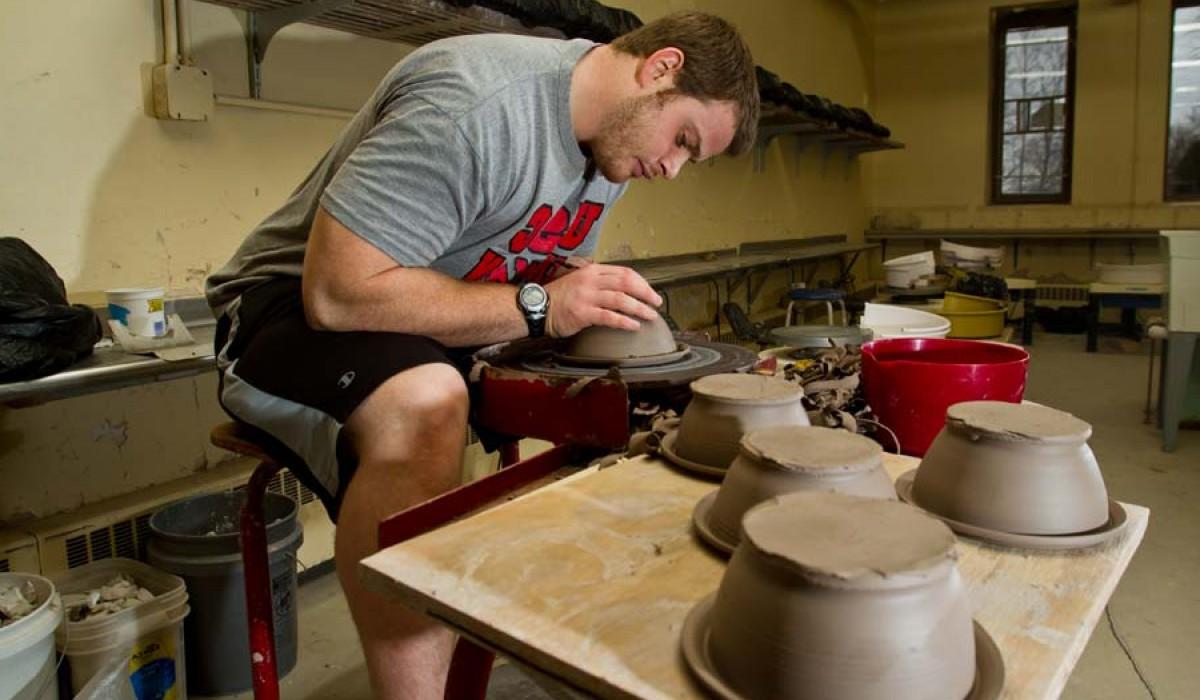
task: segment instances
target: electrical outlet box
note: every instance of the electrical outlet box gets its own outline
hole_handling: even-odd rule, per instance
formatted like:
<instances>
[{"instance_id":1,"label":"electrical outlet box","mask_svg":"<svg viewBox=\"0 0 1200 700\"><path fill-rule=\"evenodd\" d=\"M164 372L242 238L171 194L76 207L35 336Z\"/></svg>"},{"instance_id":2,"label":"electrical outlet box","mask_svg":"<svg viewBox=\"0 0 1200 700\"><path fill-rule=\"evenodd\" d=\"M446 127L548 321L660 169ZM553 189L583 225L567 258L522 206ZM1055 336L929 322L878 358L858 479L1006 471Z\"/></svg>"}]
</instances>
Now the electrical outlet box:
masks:
<instances>
[{"instance_id":1,"label":"electrical outlet box","mask_svg":"<svg viewBox=\"0 0 1200 700\"><path fill-rule=\"evenodd\" d=\"M162 64L154 67L152 71L152 81L154 112L158 119L207 121L212 114L214 105L212 78L208 71L199 67L174 64Z\"/></svg>"}]
</instances>

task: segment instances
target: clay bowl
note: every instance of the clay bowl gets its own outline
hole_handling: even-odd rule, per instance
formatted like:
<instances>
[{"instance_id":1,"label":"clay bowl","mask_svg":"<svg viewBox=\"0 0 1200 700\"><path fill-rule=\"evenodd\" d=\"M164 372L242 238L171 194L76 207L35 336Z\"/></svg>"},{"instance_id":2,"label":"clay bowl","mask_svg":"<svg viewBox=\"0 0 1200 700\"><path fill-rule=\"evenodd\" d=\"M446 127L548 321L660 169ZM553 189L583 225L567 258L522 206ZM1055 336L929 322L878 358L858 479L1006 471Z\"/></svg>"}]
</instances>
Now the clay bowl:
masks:
<instances>
[{"instance_id":1,"label":"clay bowl","mask_svg":"<svg viewBox=\"0 0 1200 700\"><path fill-rule=\"evenodd\" d=\"M955 537L947 527L924 512L900 502L825 492L803 492L772 499L749 510L743 521L743 539L735 551L715 595L701 602L686 618L681 639L686 663L703 686L723 698L800 698L882 700L919 697L933 700L996 697L1003 683L1003 663L986 633L972 622L966 590L955 564Z\"/></svg>"},{"instance_id":2,"label":"clay bowl","mask_svg":"<svg viewBox=\"0 0 1200 700\"><path fill-rule=\"evenodd\" d=\"M780 425L809 425L809 418L802 404L803 389L797 384L778 377L732 373L710 375L691 382L692 397L681 418L678 428L665 436L662 445L663 454L680 467L707 476L723 477L730 464L738 454L740 441L746 433L759 428Z\"/></svg>"},{"instance_id":3,"label":"clay bowl","mask_svg":"<svg viewBox=\"0 0 1200 700\"><path fill-rule=\"evenodd\" d=\"M672 355L681 350L665 320L657 314L652 321L640 320L641 327L637 332L603 326L593 326L586 328L570 338L562 357L566 360L585 363L624 361L647 358L660 358Z\"/></svg>"},{"instance_id":4,"label":"clay bowl","mask_svg":"<svg viewBox=\"0 0 1200 700\"><path fill-rule=\"evenodd\" d=\"M750 508L774 497L798 491L832 491L874 498L897 499L891 479L882 467L882 451L878 443L847 431L829 428L790 425L762 428L746 434L741 441L739 454L733 461L720 488L701 499L693 512L693 524L703 540L725 554L730 554L740 541L742 517Z\"/></svg>"},{"instance_id":5,"label":"clay bowl","mask_svg":"<svg viewBox=\"0 0 1200 700\"><path fill-rule=\"evenodd\" d=\"M945 425L921 462L912 484L912 499L919 506L948 519L991 530L1026 535L1062 535L1085 532L1103 527L1110 520L1110 505L1104 481L1095 458L1087 442L1092 427L1070 414L1033 403L1017 404L993 401L970 401L949 407Z\"/></svg>"}]
</instances>

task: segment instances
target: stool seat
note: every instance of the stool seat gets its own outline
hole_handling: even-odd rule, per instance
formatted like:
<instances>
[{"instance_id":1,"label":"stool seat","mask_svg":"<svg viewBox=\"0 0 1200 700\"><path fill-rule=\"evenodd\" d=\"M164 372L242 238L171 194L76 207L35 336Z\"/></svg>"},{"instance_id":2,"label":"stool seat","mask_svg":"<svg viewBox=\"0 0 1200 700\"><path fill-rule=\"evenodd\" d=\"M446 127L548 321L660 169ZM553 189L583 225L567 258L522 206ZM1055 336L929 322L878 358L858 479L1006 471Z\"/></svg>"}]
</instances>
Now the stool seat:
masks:
<instances>
[{"instance_id":1,"label":"stool seat","mask_svg":"<svg viewBox=\"0 0 1200 700\"><path fill-rule=\"evenodd\" d=\"M839 301L844 299L846 295L843 291L835 289L821 288L800 288L788 290L788 298L795 301Z\"/></svg>"},{"instance_id":2,"label":"stool seat","mask_svg":"<svg viewBox=\"0 0 1200 700\"><path fill-rule=\"evenodd\" d=\"M827 313L829 326L835 326L833 304L837 304L841 310L842 326L848 325L848 320L845 301L846 294L842 290L827 288L802 288L789 289L787 296L789 300L785 318L785 326L792 326L793 312L797 303L804 304L811 302L824 303Z\"/></svg>"},{"instance_id":3,"label":"stool seat","mask_svg":"<svg viewBox=\"0 0 1200 700\"><path fill-rule=\"evenodd\" d=\"M272 463L296 471L292 466L297 463L296 455L279 441L268 433L252 425L239 421L232 421L216 425L209 435L212 444L240 455L251 457L263 462Z\"/></svg>"}]
</instances>

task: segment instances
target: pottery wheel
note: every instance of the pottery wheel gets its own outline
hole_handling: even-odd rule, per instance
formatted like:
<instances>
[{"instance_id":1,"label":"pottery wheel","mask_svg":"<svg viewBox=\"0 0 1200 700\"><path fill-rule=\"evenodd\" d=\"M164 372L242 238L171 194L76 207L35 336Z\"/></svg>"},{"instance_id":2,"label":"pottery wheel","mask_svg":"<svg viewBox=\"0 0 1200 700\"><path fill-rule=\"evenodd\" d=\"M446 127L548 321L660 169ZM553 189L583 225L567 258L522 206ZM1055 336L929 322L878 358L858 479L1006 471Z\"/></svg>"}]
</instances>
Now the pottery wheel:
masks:
<instances>
[{"instance_id":1,"label":"pottery wheel","mask_svg":"<svg viewBox=\"0 0 1200 700\"><path fill-rule=\"evenodd\" d=\"M758 358L754 352L736 345L689 339L685 351L675 360L655 365L615 367L573 364L566 362L553 342L513 343L487 348L476 354L477 358L486 360L491 364L548 376L569 377L594 377L607 376L614 371L619 372L620 379L632 389L665 387L685 385L698 378L709 374L746 371L752 367Z\"/></svg>"}]
</instances>

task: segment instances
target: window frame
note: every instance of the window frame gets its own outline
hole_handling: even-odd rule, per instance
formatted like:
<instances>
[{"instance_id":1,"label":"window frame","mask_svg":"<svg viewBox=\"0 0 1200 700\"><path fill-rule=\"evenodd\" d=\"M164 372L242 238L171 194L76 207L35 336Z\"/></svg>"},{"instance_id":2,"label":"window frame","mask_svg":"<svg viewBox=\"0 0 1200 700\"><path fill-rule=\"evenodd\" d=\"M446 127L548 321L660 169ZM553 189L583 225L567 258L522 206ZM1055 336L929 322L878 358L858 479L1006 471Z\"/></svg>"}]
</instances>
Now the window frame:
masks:
<instances>
[{"instance_id":1,"label":"window frame","mask_svg":"<svg viewBox=\"0 0 1200 700\"><path fill-rule=\"evenodd\" d=\"M993 13L991 62L992 84L989 114L990 130L990 159L988 175L989 204L994 205L1037 204L1069 204L1072 198L1077 26L1077 7L1075 3L996 8ZM1007 56L1005 38L1008 31L1014 29L1060 26L1067 27L1067 75L1063 139L1061 191L1055 194L1004 194L1001 189L1003 180L1004 109L1005 68Z\"/></svg>"},{"instance_id":2,"label":"window frame","mask_svg":"<svg viewBox=\"0 0 1200 700\"><path fill-rule=\"evenodd\" d=\"M1174 195L1169 192L1169 167L1171 120L1171 109L1173 100L1174 82L1175 14L1178 9L1192 7L1200 7L1200 0L1171 0L1169 29L1170 33L1169 50L1167 56L1166 125L1163 144L1162 189L1163 202L1189 202L1200 201L1200 193L1193 195Z\"/></svg>"}]
</instances>

